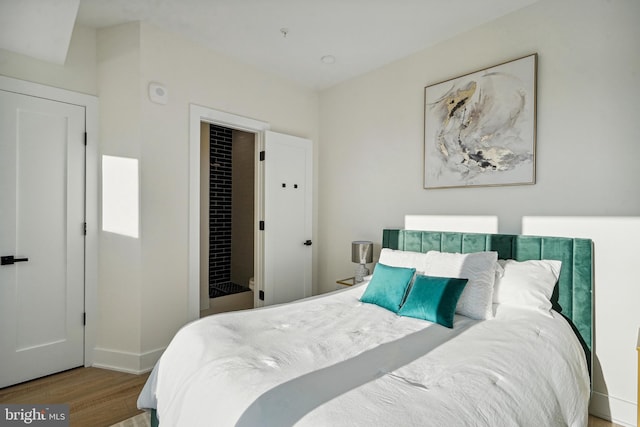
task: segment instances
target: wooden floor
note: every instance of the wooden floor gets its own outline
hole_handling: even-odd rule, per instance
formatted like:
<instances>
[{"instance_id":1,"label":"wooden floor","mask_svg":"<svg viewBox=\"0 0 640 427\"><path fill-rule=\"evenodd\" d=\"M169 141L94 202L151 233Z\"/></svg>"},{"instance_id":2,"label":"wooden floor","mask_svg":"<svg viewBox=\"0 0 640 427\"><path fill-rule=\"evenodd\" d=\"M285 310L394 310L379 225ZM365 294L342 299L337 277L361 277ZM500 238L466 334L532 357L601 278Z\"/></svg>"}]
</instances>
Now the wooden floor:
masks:
<instances>
[{"instance_id":1,"label":"wooden floor","mask_svg":"<svg viewBox=\"0 0 640 427\"><path fill-rule=\"evenodd\" d=\"M66 403L70 405L70 427L107 427L131 417L141 412L136 408L136 400L149 374L137 375L129 374L95 368L78 368L14 386L0 389L0 403L41 404L49 404ZM587 427L621 427L616 424L591 416Z\"/></svg>"},{"instance_id":2,"label":"wooden floor","mask_svg":"<svg viewBox=\"0 0 640 427\"><path fill-rule=\"evenodd\" d=\"M623 427L618 424L595 417L591 415L590 414L588 423L588 427Z\"/></svg>"},{"instance_id":3,"label":"wooden floor","mask_svg":"<svg viewBox=\"0 0 640 427\"><path fill-rule=\"evenodd\" d=\"M149 374L135 375L95 368L78 368L10 387L0 389L0 403L39 404L54 404L65 403L70 405L70 427L107 427L131 417L141 412L136 407L137 398Z\"/></svg>"}]
</instances>

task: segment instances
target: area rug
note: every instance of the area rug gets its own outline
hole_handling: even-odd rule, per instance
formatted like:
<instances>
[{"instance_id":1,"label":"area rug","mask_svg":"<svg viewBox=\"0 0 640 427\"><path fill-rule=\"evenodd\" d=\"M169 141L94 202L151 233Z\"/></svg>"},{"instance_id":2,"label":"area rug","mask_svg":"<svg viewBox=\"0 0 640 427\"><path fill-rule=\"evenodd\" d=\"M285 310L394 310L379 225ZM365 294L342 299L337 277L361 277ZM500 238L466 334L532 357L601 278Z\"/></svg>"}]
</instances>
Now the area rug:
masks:
<instances>
[{"instance_id":1,"label":"area rug","mask_svg":"<svg viewBox=\"0 0 640 427\"><path fill-rule=\"evenodd\" d=\"M113 425L110 427L150 427L150 415L148 412L144 412L121 422Z\"/></svg>"}]
</instances>

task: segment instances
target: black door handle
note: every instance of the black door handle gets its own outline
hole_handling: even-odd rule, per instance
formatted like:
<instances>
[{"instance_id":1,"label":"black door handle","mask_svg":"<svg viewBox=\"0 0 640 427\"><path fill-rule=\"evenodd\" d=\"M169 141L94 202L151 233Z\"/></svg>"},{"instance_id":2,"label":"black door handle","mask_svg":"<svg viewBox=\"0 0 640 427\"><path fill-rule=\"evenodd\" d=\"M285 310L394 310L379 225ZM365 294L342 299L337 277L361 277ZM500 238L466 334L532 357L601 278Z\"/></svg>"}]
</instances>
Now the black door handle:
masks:
<instances>
[{"instance_id":1,"label":"black door handle","mask_svg":"<svg viewBox=\"0 0 640 427\"><path fill-rule=\"evenodd\" d=\"M0 258L0 265L11 265L17 262L27 262L29 258L16 258L13 256L3 256L1 257Z\"/></svg>"},{"instance_id":2,"label":"black door handle","mask_svg":"<svg viewBox=\"0 0 640 427\"><path fill-rule=\"evenodd\" d=\"M312 245L312 241L310 240L306 240L303 244L306 246L310 246Z\"/></svg>"}]
</instances>

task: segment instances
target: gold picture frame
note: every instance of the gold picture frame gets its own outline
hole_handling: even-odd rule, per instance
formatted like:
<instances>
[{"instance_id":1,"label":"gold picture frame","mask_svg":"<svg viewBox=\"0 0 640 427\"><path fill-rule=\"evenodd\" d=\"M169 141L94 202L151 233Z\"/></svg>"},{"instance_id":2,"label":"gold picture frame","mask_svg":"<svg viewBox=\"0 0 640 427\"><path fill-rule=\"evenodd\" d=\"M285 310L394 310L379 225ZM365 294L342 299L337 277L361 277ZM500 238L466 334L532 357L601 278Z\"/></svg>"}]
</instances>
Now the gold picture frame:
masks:
<instances>
[{"instance_id":1,"label":"gold picture frame","mask_svg":"<svg viewBox=\"0 0 640 427\"><path fill-rule=\"evenodd\" d=\"M425 90L424 185L425 189L535 184L537 54L533 54L458 77L426 86Z\"/></svg>"}]
</instances>

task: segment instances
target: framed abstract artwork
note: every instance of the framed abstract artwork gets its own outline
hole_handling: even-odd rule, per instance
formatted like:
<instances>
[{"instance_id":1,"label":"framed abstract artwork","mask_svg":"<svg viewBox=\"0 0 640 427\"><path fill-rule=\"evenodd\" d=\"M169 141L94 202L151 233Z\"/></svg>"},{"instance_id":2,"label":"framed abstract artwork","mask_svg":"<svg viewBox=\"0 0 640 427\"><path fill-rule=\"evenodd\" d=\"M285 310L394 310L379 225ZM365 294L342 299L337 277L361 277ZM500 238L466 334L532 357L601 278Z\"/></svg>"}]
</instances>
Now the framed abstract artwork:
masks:
<instances>
[{"instance_id":1,"label":"framed abstract artwork","mask_svg":"<svg viewBox=\"0 0 640 427\"><path fill-rule=\"evenodd\" d=\"M537 53L455 78L427 86L425 92L424 187L428 189L481 186L522 185L535 183L536 111Z\"/></svg>"}]
</instances>

